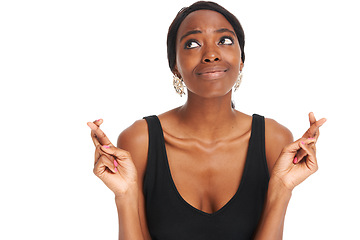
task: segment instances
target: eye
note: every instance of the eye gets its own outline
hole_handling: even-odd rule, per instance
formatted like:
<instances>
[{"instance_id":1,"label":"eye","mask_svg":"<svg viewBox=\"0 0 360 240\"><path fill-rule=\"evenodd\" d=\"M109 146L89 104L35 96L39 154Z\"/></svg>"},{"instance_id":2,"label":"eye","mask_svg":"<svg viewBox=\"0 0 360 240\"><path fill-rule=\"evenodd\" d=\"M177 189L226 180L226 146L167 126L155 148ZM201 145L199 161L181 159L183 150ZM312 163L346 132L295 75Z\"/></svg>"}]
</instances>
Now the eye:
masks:
<instances>
[{"instance_id":1,"label":"eye","mask_svg":"<svg viewBox=\"0 0 360 240\"><path fill-rule=\"evenodd\" d=\"M186 42L184 48L186 49L190 49L198 47L200 47L200 45L197 41L193 40L190 40Z\"/></svg>"},{"instance_id":2,"label":"eye","mask_svg":"<svg viewBox=\"0 0 360 240\"><path fill-rule=\"evenodd\" d=\"M219 42L219 44L224 45L232 45L233 43L233 39L230 37L222 37Z\"/></svg>"}]
</instances>

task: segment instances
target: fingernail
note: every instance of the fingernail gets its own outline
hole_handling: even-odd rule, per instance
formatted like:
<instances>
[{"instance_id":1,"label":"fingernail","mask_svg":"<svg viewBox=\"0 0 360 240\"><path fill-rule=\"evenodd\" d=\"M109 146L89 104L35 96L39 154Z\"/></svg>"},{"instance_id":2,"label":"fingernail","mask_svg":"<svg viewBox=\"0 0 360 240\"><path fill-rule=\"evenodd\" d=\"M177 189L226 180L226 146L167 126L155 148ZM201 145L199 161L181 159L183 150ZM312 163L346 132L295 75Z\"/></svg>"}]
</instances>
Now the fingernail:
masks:
<instances>
[{"instance_id":1,"label":"fingernail","mask_svg":"<svg viewBox=\"0 0 360 240\"><path fill-rule=\"evenodd\" d=\"M314 138L307 138L310 140L316 139Z\"/></svg>"},{"instance_id":2,"label":"fingernail","mask_svg":"<svg viewBox=\"0 0 360 240\"><path fill-rule=\"evenodd\" d=\"M115 167L114 171L117 172L117 168Z\"/></svg>"},{"instance_id":3,"label":"fingernail","mask_svg":"<svg viewBox=\"0 0 360 240\"><path fill-rule=\"evenodd\" d=\"M102 119L98 119L95 121L100 121Z\"/></svg>"},{"instance_id":4,"label":"fingernail","mask_svg":"<svg viewBox=\"0 0 360 240\"><path fill-rule=\"evenodd\" d=\"M305 145L305 142L301 141L301 144Z\"/></svg>"},{"instance_id":5,"label":"fingernail","mask_svg":"<svg viewBox=\"0 0 360 240\"><path fill-rule=\"evenodd\" d=\"M115 159L114 162L115 167L119 166L118 165L117 161Z\"/></svg>"},{"instance_id":6,"label":"fingernail","mask_svg":"<svg viewBox=\"0 0 360 240\"><path fill-rule=\"evenodd\" d=\"M103 145L104 148L108 149L111 148L107 145Z\"/></svg>"},{"instance_id":7,"label":"fingernail","mask_svg":"<svg viewBox=\"0 0 360 240\"><path fill-rule=\"evenodd\" d=\"M295 157L293 161L294 164L298 163L297 162L297 157Z\"/></svg>"}]
</instances>

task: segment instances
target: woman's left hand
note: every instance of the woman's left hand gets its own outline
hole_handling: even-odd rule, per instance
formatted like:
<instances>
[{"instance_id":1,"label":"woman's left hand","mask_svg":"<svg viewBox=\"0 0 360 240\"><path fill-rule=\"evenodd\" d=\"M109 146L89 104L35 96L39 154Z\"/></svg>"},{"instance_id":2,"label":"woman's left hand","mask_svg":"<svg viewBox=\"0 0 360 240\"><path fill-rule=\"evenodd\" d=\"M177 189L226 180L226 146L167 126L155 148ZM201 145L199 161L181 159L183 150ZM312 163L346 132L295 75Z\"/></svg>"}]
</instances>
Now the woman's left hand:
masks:
<instances>
[{"instance_id":1,"label":"woman's left hand","mask_svg":"<svg viewBox=\"0 0 360 240\"><path fill-rule=\"evenodd\" d=\"M316 148L315 144L319 136L319 127L325 123L326 119L321 119L317 122L312 112L309 115L310 127L305 133L302 138L286 146L282 151L274 166L273 171L271 177L276 178L282 182L287 189L291 191L298 185L308 177L317 171L318 165L316 155Z\"/></svg>"},{"instance_id":2,"label":"woman's left hand","mask_svg":"<svg viewBox=\"0 0 360 240\"><path fill-rule=\"evenodd\" d=\"M271 177L281 181L286 188L291 191L298 185L308 177L312 174L317 171L318 167L315 150L309 145L316 142L314 138L305 139L307 138L300 138L300 139L286 146L285 146L275 164L272 172ZM307 154L301 162L294 163L294 159L297 153L301 149Z\"/></svg>"},{"instance_id":3,"label":"woman's left hand","mask_svg":"<svg viewBox=\"0 0 360 240\"><path fill-rule=\"evenodd\" d=\"M317 122L313 112L310 112L309 114L309 118L310 126L308 130L303 134L302 138L314 138L316 139L315 143L312 143L311 145L314 149L316 152L316 148L315 144L319 137L319 129L326 121L325 117L319 120ZM307 155L304 150L300 149L297 153L295 158L295 162L301 161L303 157L307 157L305 156Z\"/></svg>"}]
</instances>

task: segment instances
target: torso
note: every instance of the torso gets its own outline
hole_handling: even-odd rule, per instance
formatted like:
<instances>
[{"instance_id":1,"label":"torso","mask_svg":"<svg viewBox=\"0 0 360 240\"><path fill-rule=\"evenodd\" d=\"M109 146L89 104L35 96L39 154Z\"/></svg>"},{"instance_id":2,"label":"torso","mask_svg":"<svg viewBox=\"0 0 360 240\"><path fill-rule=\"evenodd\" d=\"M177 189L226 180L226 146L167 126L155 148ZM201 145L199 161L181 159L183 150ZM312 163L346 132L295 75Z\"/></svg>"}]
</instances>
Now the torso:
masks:
<instances>
[{"instance_id":1,"label":"torso","mask_svg":"<svg viewBox=\"0 0 360 240\"><path fill-rule=\"evenodd\" d=\"M233 197L239 186L243 173L248 145L251 132L251 125L252 117L238 112L238 120L230 133L228 138L211 144L207 143L196 138L190 138L184 135L178 119L173 115L175 109L158 116L161 122L163 129L166 149L172 177L178 191L182 197L187 203L204 212L213 213L217 211ZM149 137L147 122L143 119L137 121L132 125L121 133L118 139L117 146L130 152L137 170L139 183L143 183L147 165ZM292 133L285 127L271 119L265 119L265 141L266 159L269 172L271 177L272 169L283 147L293 141ZM151 239L148 229L145 210L145 199L143 193L143 185L139 184L139 213L142 225L142 230L147 239Z\"/></svg>"},{"instance_id":2,"label":"torso","mask_svg":"<svg viewBox=\"0 0 360 240\"><path fill-rule=\"evenodd\" d=\"M232 133L228 137L210 142L203 141L199 139L186 136L177 125L178 123L170 111L159 116L163 129L168 160L173 180L179 193L185 201L195 208L207 213L214 213L223 207L236 193L240 183L246 160L248 146L251 133L251 125L252 117L239 112L238 126L233 129Z\"/></svg>"}]
</instances>

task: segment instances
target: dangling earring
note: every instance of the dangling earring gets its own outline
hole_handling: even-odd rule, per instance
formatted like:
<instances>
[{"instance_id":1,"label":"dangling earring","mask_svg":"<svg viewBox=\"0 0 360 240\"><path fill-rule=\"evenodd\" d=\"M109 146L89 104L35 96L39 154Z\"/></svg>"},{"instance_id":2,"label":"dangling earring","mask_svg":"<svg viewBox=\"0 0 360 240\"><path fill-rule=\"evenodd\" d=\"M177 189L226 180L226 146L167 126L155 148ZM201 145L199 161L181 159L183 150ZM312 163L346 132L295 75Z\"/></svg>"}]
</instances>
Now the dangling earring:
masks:
<instances>
[{"instance_id":1,"label":"dangling earring","mask_svg":"<svg viewBox=\"0 0 360 240\"><path fill-rule=\"evenodd\" d=\"M242 72L243 71L239 71L239 74L234 86L234 92L238 90L236 89L238 89L240 85L242 80L242 75L243 77Z\"/></svg>"},{"instance_id":2,"label":"dangling earring","mask_svg":"<svg viewBox=\"0 0 360 240\"><path fill-rule=\"evenodd\" d=\"M184 95L185 95L184 86L183 80L179 78L175 73L173 76L173 85L175 90L180 96L181 98L183 94Z\"/></svg>"}]
</instances>

